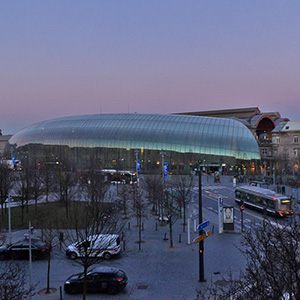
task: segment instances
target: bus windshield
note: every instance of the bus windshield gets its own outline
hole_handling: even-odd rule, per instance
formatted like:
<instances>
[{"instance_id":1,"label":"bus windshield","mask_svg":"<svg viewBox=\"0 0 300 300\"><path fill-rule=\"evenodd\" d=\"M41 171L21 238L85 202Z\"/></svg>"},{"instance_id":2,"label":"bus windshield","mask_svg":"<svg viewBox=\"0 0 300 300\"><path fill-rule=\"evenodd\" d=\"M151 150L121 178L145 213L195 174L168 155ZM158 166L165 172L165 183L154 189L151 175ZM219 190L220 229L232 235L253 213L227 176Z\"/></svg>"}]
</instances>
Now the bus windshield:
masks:
<instances>
[{"instance_id":1,"label":"bus windshield","mask_svg":"<svg viewBox=\"0 0 300 300\"><path fill-rule=\"evenodd\" d=\"M281 197L280 202L280 210L286 211L290 211L291 209L291 200L288 198L286 198L282 199Z\"/></svg>"}]
</instances>

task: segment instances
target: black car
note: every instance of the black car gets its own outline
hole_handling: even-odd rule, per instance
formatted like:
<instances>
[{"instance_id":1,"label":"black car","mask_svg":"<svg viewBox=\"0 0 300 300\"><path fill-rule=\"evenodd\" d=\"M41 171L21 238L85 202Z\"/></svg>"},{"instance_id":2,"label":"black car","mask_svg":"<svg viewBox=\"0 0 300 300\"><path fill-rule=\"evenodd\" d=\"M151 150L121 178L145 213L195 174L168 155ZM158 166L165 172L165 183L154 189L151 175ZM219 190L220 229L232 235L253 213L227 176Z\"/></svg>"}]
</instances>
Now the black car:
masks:
<instances>
[{"instance_id":1,"label":"black car","mask_svg":"<svg viewBox=\"0 0 300 300\"><path fill-rule=\"evenodd\" d=\"M125 288L127 284L128 279L124 271L117 268L111 267L95 267L87 273L87 292L91 293L96 292L105 292L111 294L115 294L119 292ZM79 273L71 276L65 281L64 285L64 289L66 292L71 294L82 293L83 291L84 273Z\"/></svg>"},{"instance_id":2,"label":"black car","mask_svg":"<svg viewBox=\"0 0 300 300\"><path fill-rule=\"evenodd\" d=\"M29 259L29 241L28 239L9 245L5 245L0 247L0 258L1 260L8 259ZM32 239L31 242L31 254L32 260L35 260L46 256L50 253L51 249L42 241L37 239Z\"/></svg>"}]
</instances>

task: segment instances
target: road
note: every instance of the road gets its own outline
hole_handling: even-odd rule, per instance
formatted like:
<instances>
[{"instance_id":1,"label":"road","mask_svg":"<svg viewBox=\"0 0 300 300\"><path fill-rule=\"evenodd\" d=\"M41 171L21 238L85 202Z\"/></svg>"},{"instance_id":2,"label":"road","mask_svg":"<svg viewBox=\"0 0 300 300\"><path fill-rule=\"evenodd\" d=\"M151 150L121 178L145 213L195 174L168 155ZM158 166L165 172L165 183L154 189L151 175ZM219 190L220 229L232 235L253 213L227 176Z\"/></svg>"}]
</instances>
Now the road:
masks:
<instances>
[{"instance_id":1,"label":"road","mask_svg":"<svg viewBox=\"0 0 300 300\"><path fill-rule=\"evenodd\" d=\"M105 265L118 267L124 270L129 278L128 287L118 295L90 294L86 299L146 300L150 299L161 300L169 299L174 300L192 300L196 298L196 290L202 288L206 283L199 283L198 245L194 244L187 245L188 237L187 232L183 232L182 219L174 225L174 249L169 249L169 240L164 240L165 235L169 239L169 231L168 226L159 226L156 216L150 215L148 219L144 219L144 230L142 234L143 243L140 251L138 245L138 230L134 225L134 220L130 227L126 225L125 238L126 249L119 258L108 261L99 260L99 265ZM205 250L204 254L205 266L204 271L207 282L220 280L230 272L238 276L239 272L245 265L244 258L238 249L241 240L240 229L240 211L234 200L234 188L228 178L221 178L221 184L212 183L213 178L203 177L202 193L203 197L203 219L211 221L208 229L212 230L212 235L205 239ZM65 279L71 275L82 271L82 267L74 261L67 259L63 251L55 247L52 257L50 282L52 287L58 289L63 285ZM219 196L223 197L224 205L235 206L235 234L229 233L218 234L217 200ZM47 260L33 261L32 282L36 284L36 293L46 287L47 271ZM246 208L244 215L245 228L250 228L251 224L259 224L264 217L259 213ZM189 212L198 211L198 190L197 183L195 183L193 200L189 206ZM31 299L36 300L42 299L53 300L59 300L58 290L54 295L41 296L37 294ZM63 299L68 300L82 299L82 295L70 295L63 293ZM24 231L18 231L13 234L15 239L23 238ZM28 273L28 261L19 261L20 264L25 266ZM198 232L191 232L192 239L198 236Z\"/></svg>"}]
</instances>

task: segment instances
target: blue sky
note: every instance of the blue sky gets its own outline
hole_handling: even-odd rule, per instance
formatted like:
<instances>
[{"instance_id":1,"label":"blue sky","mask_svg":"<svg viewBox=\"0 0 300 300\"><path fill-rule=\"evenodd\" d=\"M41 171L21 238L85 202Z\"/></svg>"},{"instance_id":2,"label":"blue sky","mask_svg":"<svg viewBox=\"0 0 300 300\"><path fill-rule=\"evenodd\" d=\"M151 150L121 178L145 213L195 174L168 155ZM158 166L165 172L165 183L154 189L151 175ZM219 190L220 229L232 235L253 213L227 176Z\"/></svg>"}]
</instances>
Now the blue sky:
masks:
<instances>
[{"instance_id":1,"label":"blue sky","mask_svg":"<svg viewBox=\"0 0 300 300\"><path fill-rule=\"evenodd\" d=\"M258 106L263 112L278 111L284 117L299 121L300 79L300 1L229 0L169 1L75 1L57 1L0 1L0 104L0 126L4 134L13 133L31 124L42 120L71 115L102 113L126 113L130 112L149 113L162 113L237 108Z\"/></svg>"}]
</instances>

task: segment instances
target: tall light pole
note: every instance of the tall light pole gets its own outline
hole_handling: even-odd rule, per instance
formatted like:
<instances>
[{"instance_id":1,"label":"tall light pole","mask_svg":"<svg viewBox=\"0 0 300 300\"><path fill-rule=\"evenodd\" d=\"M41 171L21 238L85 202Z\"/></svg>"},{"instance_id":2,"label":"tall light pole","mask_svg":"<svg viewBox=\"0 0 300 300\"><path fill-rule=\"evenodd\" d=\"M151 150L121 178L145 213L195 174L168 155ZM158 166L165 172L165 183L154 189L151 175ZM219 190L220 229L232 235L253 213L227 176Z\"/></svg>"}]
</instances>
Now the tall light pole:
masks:
<instances>
[{"instance_id":1,"label":"tall light pole","mask_svg":"<svg viewBox=\"0 0 300 300\"><path fill-rule=\"evenodd\" d=\"M203 220L202 211L202 175L201 166L200 166L202 162L200 159L198 162L198 210L199 220L199 224L202 224ZM203 282L205 281L204 276L204 240L201 240L199 243L199 282ZM199 230L199 237L201 234L201 230Z\"/></svg>"},{"instance_id":2,"label":"tall light pole","mask_svg":"<svg viewBox=\"0 0 300 300\"><path fill-rule=\"evenodd\" d=\"M136 169L137 183L137 187L139 183L139 175L138 160L139 150L137 149L135 149L136 164Z\"/></svg>"},{"instance_id":3,"label":"tall light pole","mask_svg":"<svg viewBox=\"0 0 300 300\"><path fill-rule=\"evenodd\" d=\"M11 203L12 199L10 195L6 200L5 202L8 203L8 222L9 238L9 244L11 244L12 237L11 234L11 209L10 205L11 207Z\"/></svg>"},{"instance_id":4,"label":"tall light pole","mask_svg":"<svg viewBox=\"0 0 300 300\"><path fill-rule=\"evenodd\" d=\"M162 176L164 179L164 157L166 154L166 152L162 150L160 152L162 159Z\"/></svg>"},{"instance_id":5,"label":"tall light pole","mask_svg":"<svg viewBox=\"0 0 300 300\"><path fill-rule=\"evenodd\" d=\"M29 221L29 231L28 229L29 237L29 279L30 295L29 294L31 300L32 279L32 259L31 238L32 227L31 226L31 221Z\"/></svg>"}]
</instances>

